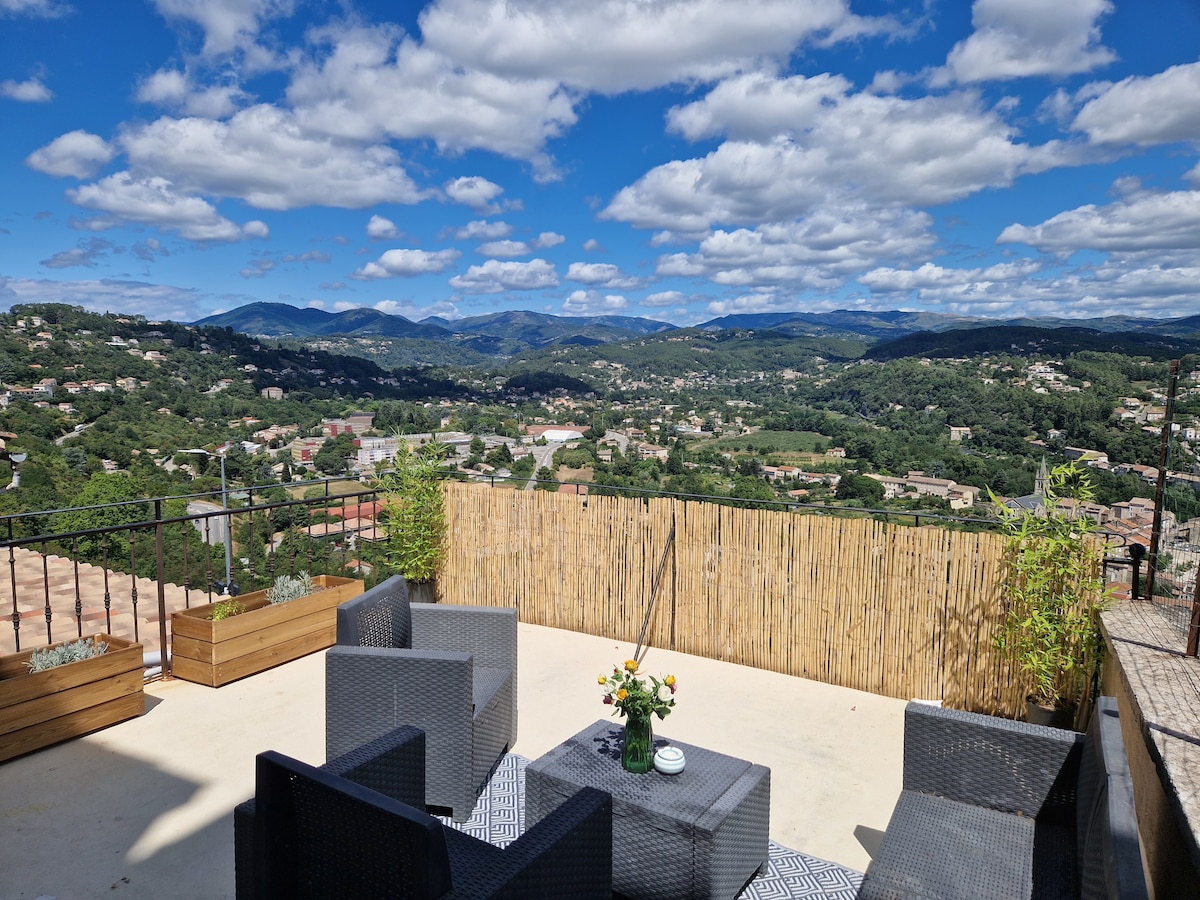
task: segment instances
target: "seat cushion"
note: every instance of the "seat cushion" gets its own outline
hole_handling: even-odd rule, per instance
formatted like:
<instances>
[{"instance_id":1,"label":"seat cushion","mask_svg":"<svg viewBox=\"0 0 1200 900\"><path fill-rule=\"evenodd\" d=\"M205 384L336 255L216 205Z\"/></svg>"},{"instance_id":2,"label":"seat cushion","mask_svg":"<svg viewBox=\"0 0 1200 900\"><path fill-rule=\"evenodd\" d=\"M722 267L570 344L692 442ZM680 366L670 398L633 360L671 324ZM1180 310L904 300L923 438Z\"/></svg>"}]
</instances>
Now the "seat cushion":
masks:
<instances>
[{"instance_id":1,"label":"seat cushion","mask_svg":"<svg viewBox=\"0 0 1200 900\"><path fill-rule=\"evenodd\" d=\"M928 900L960 900L967 896L979 900L1027 900L1031 898L1070 898L1076 897L1075 840L1073 823L1062 821L1040 821L907 790L902 791L881 846L870 865L858 896L875 900L909 898Z\"/></svg>"}]
</instances>

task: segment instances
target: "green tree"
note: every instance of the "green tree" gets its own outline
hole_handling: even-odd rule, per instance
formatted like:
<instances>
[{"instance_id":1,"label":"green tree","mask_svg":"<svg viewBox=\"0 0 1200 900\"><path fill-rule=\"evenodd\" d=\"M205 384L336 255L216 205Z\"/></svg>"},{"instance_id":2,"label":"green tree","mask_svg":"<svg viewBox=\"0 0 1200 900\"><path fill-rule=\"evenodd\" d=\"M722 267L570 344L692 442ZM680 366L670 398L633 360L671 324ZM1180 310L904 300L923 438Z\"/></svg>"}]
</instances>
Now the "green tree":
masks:
<instances>
[{"instance_id":1,"label":"green tree","mask_svg":"<svg viewBox=\"0 0 1200 900\"><path fill-rule=\"evenodd\" d=\"M74 508L55 514L53 524L57 532L72 532L121 526L147 520L151 514L147 503L130 502L144 499L138 484L127 475L98 473L90 477L74 501ZM101 535L91 535L78 538L79 553L94 559L99 553L103 544L114 539Z\"/></svg>"},{"instance_id":2,"label":"green tree","mask_svg":"<svg viewBox=\"0 0 1200 900\"><path fill-rule=\"evenodd\" d=\"M883 501L884 493L884 486L878 481L863 475L845 475L841 479L835 492L835 498L839 500L855 500L869 507L876 507Z\"/></svg>"}]
</instances>

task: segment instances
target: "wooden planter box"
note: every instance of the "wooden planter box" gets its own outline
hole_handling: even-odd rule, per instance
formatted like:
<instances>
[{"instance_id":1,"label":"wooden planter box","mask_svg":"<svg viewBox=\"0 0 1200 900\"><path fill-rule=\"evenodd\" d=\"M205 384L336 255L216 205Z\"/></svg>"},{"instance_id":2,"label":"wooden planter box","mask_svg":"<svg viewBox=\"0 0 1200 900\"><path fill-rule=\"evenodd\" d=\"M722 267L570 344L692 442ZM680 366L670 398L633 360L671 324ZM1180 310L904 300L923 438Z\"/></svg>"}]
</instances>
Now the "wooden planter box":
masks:
<instances>
[{"instance_id":1,"label":"wooden planter box","mask_svg":"<svg viewBox=\"0 0 1200 900\"><path fill-rule=\"evenodd\" d=\"M336 606L364 592L363 580L321 575L312 579L321 588L309 595L276 605L268 603L265 591L252 592L235 598L246 607L246 612L218 621L210 620L214 603L175 612L172 617L172 675L185 680L216 687L329 647L336 642Z\"/></svg>"},{"instance_id":2,"label":"wooden planter box","mask_svg":"<svg viewBox=\"0 0 1200 900\"><path fill-rule=\"evenodd\" d=\"M142 644L104 634L90 636L108 645L108 651L97 657L67 664L37 673L30 673L27 666L34 649L0 656L0 762L140 715L144 712Z\"/></svg>"}]
</instances>

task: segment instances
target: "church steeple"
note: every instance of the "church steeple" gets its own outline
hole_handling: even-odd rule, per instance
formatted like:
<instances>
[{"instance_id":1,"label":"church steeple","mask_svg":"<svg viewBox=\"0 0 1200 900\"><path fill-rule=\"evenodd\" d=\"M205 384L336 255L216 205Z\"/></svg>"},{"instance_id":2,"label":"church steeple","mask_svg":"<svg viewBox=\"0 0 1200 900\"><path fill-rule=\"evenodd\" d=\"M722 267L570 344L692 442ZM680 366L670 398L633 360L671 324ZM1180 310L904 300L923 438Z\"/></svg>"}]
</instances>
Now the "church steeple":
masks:
<instances>
[{"instance_id":1,"label":"church steeple","mask_svg":"<svg viewBox=\"0 0 1200 900\"><path fill-rule=\"evenodd\" d=\"M1045 498L1050 476L1044 455L1040 462L1037 474L1035 478L1034 495Z\"/></svg>"}]
</instances>

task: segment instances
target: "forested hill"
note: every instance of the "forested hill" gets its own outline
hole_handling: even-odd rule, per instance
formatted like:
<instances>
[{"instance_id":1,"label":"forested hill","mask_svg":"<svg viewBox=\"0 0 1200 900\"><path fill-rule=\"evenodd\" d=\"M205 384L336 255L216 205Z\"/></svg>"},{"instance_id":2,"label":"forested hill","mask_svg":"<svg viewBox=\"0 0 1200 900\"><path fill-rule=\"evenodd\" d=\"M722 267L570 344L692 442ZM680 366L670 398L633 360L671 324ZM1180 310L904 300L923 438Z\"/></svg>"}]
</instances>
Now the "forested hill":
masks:
<instances>
[{"instance_id":1,"label":"forested hill","mask_svg":"<svg viewBox=\"0 0 1200 900\"><path fill-rule=\"evenodd\" d=\"M863 355L867 358L882 361L913 357L944 358L967 358L985 354L1002 354L1025 355L1035 353L1067 356L1082 351L1106 352L1160 359L1166 359L1200 351L1200 341L1143 332L1107 332L1081 327L1048 328L1027 326L990 326L938 332L923 331L873 346Z\"/></svg>"}]
</instances>

